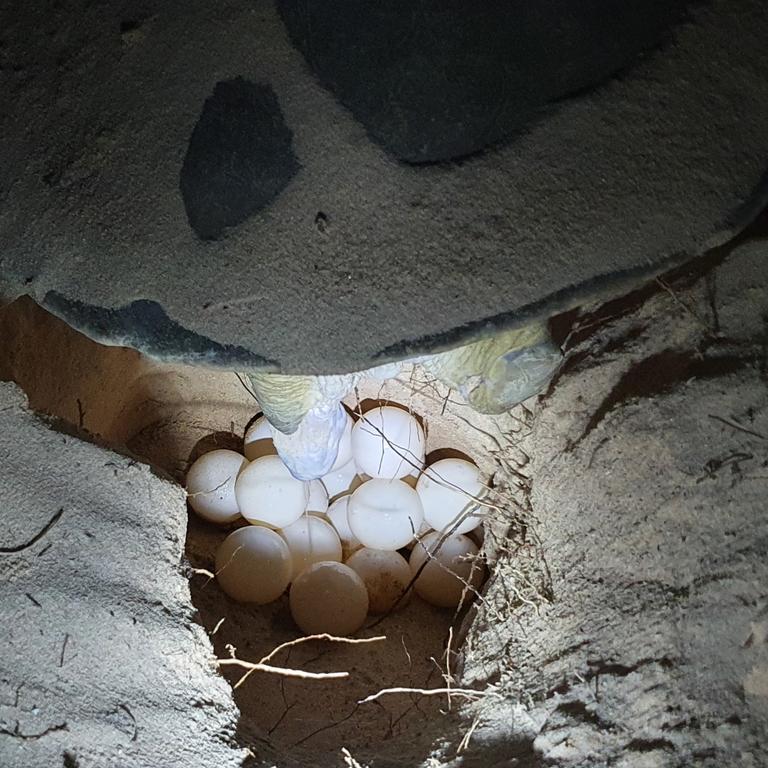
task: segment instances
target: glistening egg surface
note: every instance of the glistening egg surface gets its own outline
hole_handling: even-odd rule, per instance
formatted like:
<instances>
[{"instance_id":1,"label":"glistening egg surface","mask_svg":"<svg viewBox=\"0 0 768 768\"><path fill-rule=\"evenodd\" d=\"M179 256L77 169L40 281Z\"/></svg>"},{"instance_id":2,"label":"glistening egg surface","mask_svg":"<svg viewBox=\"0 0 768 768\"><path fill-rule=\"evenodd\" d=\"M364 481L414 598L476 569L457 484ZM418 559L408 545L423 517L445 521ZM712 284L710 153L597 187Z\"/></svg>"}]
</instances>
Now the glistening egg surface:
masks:
<instances>
[{"instance_id":1,"label":"glistening egg surface","mask_svg":"<svg viewBox=\"0 0 768 768\"><path fill-rule=\"evenodd\" d=\"M306 510L309 498L309 483L294 478L278 456L263 456L250 463L240 474L235 485L236 498L242 516L250 522L257 524L261 522L280 528L289 525L300 517Z\"/></svg>"},{"instance_id":2,"label":"glistening egg surface","mask_svg":"<svg viewBox=\"0 0 768 768\"><path fill-rule=\"evenodd\" d=\"M189 504L198 515L214 523L223 524L232 522L240 516L235 490L236 480L241 470L247 463L246 459L240 454L230 450L218 449L202 455L191 465L186 478L186 487Z\"/></svg>"},{"instance_id":3,"label":"glistening egg surface","mask_svg":"<svg viewBox=\"0 0 768 768\"><path fill-rule=\"evenodd\" d=\"M326 514L328 518L336 530L342 542L352 545L359 545L360 543L352 532L348 520L348 508L350 497L348 494L337 499L330 505Z\"/></svg>"},{"instance_id":4,"label":"glistening egg surface","mask_svg":"<svg viewBox=\"0 0 768 768\"><path fill-rule=\"evenodd\" d=\"M421 501L416 491L400 480L372 479L359 487L351 496L347 513L349 526L353 534L364 546L376 549L395 550L407 545L421 528L424 519Z\"/></svg>"},{"instance_id":5,"label":"glistening egg surface","mask_svg":"<svg viewBox=\"0 0 768 768\"><path fill-rule=\"evenodd\" d=\"M482 582L483 568L476 558L479 550L472 540L463 534L448 536L435 532L427 534L415 544L409 558L409 565L413 577L419 574L414 586L418 595L431 604L442 607L457 607L464 596L464 603L471 601L474 592Z\"/></svg>"},{"instance_id":6,"label":"glistening egg surface","mask_svg":"<svg viewBox=\"0 0 768 768\"><path fill-rule=\"evenodd\" d=\"M279 531L286 542L291 554L293 570L291 579L297 577L304 569L317 562L326 561L340 561L342 557L342 549L340 539L332 524L321 518L313 515L303 515L298 520Z\"/></svg>"},{"instance_id":7,"label":"glistening egg surface","mask_svg":"<svg viewBox=\"0 0 768 768\"><path fill-rule=\"evenodd\" d=\"M425 446L425 438L423 430L417 419L407 411L393 406L381 406L368 411L353 425L351 442L353 458L360 472L374 478L399 478L411 474L418 474L424 464Z\"/></svg>"},{"instance_id":8,"label":"glistening egg surface","mask_svg":"<svg viewBox=\"0 0 768 768\"><path fill-rule=\"evenodd\" d=\"M477 527L482 522L480 500L485 492L485 487L481 480L478 468L470 462L459 458L448 458L436 462L427 467L419 478L416 487L423 504L425 521L437 531L449 531L453 533L466 533Z\"/></svg>"},{"instance_id":9,"label":"glistening egg surface","mask_svg":"<svg viewBox=\"0 0 768 768\"><path fill-rule=\"evenodd\" d=\"M313 565L305 570L294 580L290 590L289 600L291 613L298 627L307 634L328 633L336 635L348 635L359 629L364 623L368 610L368 592L362 579L349 566L336 562L321 562Z\"/></svg>"},{"instance_id":10,"label":"glistening egg surface","mask_svg":"<svg viewBox=\"0 0 768 768\"><path fill-rule=\"evenodd\" d=\"M223 591L237 601L264 604L277 599L287 587L291 576L291 555L287 544L279 534L261 526L246 526L231 533L220 546L216 554L216 578Z\"/></svg>"},{"instance_id":11,"label":"glistening egg surface","mask_svg":"<svg viewBox=\"0 0 768 768\"><path fill-rule=\"evenodd\" d=\"M335 469L322 477L322 481L331 499L352 489L360 481L357 474L358 470L353 460L349 462L337 469Z\"/></svg>"},{"instance_id":12,"label":"glistening egg surface","mask_svg":"<svg viewBox=\"0 0 768 768\"><path fill-rule=\"evenodd\" d=\"M405 593L411 579L411 573L408 563L398 552L366 548L361 548L349 557L346 564L360 576L367 588L369 599L369 612L373 614L384 614L396 607L402 607L407 603L409 595Z\"/></svg>"}]
</instances>

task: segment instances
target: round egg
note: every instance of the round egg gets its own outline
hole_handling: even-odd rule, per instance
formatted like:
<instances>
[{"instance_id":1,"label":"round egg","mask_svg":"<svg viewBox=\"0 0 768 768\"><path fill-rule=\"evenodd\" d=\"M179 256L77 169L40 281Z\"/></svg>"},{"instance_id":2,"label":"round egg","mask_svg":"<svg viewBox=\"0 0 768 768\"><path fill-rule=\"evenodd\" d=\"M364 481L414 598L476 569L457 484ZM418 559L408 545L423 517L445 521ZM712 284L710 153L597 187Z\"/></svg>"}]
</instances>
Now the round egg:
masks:
<instances>
[{"instance_id":1,"label":"round egg","mask_svg":"<svg viewBox=\"0 0 768 768\"><path fill-rule=\"evenodd\" d=\"M306 510L309 498L309 483L294 478L278 456L263 456L250 463L238 476L235 486L235 492L241 515L253 524L264 523L279 528L289 525L299 518Z\"/></svg>"},{"instance_id":2,"label":"round egg","mask_svg":"<svg viewBox=\"0 0 768 768\"><path fill-rule=\"evenodd\" d=\"M306 511L311 512L325 513L329 505L329 496L327 491L321 480L316 479L308 482L308 502Z\"/></svg>"},{"instance_id":3,"label":"round egg","mask_svg":"<svg viewBox=\"0 0 768 768\"><path fill-rule=\"evenodd\" d=\"M425 447L425 437L423 429L415 417L403 409L392 406L383 406L368 411L356 422L352 430L351 442L353 458L360 472L374 478L393 479L419 473L424 465Z\"/></svg>"},{"instance_id":4,"label":"round egg","mask_svg":"<svg viewBox=\"0 0 768 768\"><path fill-rule=\"evenodd\" d=\"M341 494L346 493L353 489L355 485L359 480L357 473L357 468L354 461L349 461L345 465L326 474L321 479L331 499Z\"/></svg>"},{"instance_id":5,"label":"round egg","mask_svg":"<svg viewBox=\"0 0 768 768\"><path fill-rule=\"evenodd\" d=\"M237 601L264 604L276 600L286 589L290 580L292 569L291 555L287 544L278 533L260 526L246 526L231 533L220 546L216 554L216 578L223 591Z\"/></svg>"},{"instance_id":6,"label":"round egg","mask_svg":"<svg viewBox=\"0 0 768 768\"><path fill-rule=\"evenodd\" d=\"M349 527L348 518L348 506L350 495L348 494L338 498L330 505L326 515L327 519L332 523L340 538L342 546L342 561L346 561L351 554L362 546Z\"/></svg>"},{"instance_id":7,"label":"round egg","mask_svg":"<svg viewBox=\"0 0 768 768\"><path fill-rule=\"evenodd\" d=\"M301 630L307 634L328 633L339 636L351 634L363 626L368 610L368 594L364 581L349 567L339 562L319 562L306 569L294 580L290 590L289 599L290 609L294 620Z\"/></svg>"},{"instance_id":8,"label":"round egg","mask_svg":"<svg viewBox=\"0 0 768 768\"><path fill-rule=\"evenodd\" d=\"M441 607L457 607L465 591L464 603L471 601L482 582L483 570L482 565L476 559L478 548L470 538L462 534L447 536L434 532L428 534L415 544L409 558L409 562L412 578L419 574L414 586L418 595L431 604ZM472 589L466 589L467 583L471 585ZM442 538L443 543L438 547Z\"/></svg>"},{"instance_id":9,"label":"round egg","mask_svg":"<svg viewBox=\"0 0 768 768\"><path fill-rule=\"evenodd\" d=\"M423 509L418 493L401 480L372 479L359 487L350 497L347 513L350 530L363 545L375 549L396 550L407 545L421 528L423 521Z\"/></svg>"},{"instance_id":10,"label":"round egg","mask_svg":"<svg viewBox=\"0 0 768 768\"><path fill-rule=\"evenodd\" d=\"M350 497L348 494L337 499L330 505L326 514L328 518L333 525L342 542L349 545L360 545L360 543L352 532L348 520L348 508Z\"/></svg>"},{"instance_id":11,"label":"round egg","mask_svg":"<svg viewBox=\"0 0 768 768\"><path fill-rule=\"evenodd\" d=\"M471 462L457 458L447 458L436 462L427 467L419 478L416 487L424 508L424 517L429 526L440 532L466 533L479 526L482 521L483 508L478 502L487 490L481 480L478 468Z\"/></svg>"},{"instance_id":12,"label":"round egg","mask_svg":"<svg viewBox=\"0 0 768 768\"><path fill-rule=\"evenodd\" d=\"M292 560L292 579L296 578L301 572L314 563L324 561L342 561L342 550L340 538L332 524L318 516L306 514L279 531L288 546Z\"/></svg>"},{"instance_id":13,"label":"round egg","mask_svg":"<svg viewBox=\"0 0 768 768\"><path fill-rule=\"evenodd\" d=\"M369 600L369 612L373 614L384 614L396 607L403 607L407 602L409 596L406 592L412 577L408 562L397 552L367 548L361 548L349 557L345 563L358 574L367 588Z\"/></svg>"},{"instance_id":14,"label":"round egg","mask_svg":"<svg viewBox=\"0 0 768 768\"><path fill-rule=\"evenodd\" d=\"M273 442L271 428L265 416L259 416L251 425L245 433L243 450L246 458L251 461L266 455L276 455L277 451Z\"/></svg>"},{"instance_id":15,"label":"round egg","mask_svg":"<svg viewBox=\"0 0 768 768\"><path fill-rule=\"evenodd\" d=\"M197 514L212 522L222 524L231 523L240 516L235 490L237 477L244 466L248 463L242 455L234 451L223 449L217 449L204 454L194 462L187 473L186 482L187 497L190 505Z\"/></svg>"}]
</instances>

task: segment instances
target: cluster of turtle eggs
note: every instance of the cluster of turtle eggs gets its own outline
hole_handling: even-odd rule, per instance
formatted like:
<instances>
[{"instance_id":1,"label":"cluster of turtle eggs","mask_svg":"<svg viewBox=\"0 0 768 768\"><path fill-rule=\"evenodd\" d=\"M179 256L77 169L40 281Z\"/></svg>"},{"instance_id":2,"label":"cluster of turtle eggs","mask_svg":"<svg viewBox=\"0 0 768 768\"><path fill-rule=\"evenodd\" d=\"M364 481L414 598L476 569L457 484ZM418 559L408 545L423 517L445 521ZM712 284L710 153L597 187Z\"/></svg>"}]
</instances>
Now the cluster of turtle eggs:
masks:
<instances>
[{"instance_id":1,"label":"cluster of turtle eggs","mask_svg":"<svg viewBox=\"0 0 768 768\"><path fill-rule=\"evenodd\" d=\"M275 451L267 421L260 416L245 433L243 455L231 450L215 450L198 457L187 474L188 502L199 516L219 524L230 524L242 519L250 523L231 532L217 550L215 570L220 587L236 601L264 604L278 599L290 585L289 606L296 624L306 633L350 634L361 627L368 613L384 614L408 601L410 583L421 598L437 606L456 607L462 600L468 584L477 588L482 573L475 560L479 548L467 534L481 524L479 504L484 488L476 465L460 457L439 460L425 467L425 434L417 418L396 404L373 408L356 421L349 415L333 469L323 478L306 482L294 478Z\"/></svg>"}]
</instances>

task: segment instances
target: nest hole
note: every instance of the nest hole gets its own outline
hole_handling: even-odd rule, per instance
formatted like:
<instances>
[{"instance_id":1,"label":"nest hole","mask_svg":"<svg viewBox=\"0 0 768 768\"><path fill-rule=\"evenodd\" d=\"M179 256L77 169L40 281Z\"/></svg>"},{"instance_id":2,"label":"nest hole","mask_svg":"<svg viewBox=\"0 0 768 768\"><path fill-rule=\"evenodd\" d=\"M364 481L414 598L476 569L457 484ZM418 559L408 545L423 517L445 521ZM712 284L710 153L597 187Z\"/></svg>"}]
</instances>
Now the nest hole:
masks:
<instances>
[{"instance_id":1,"label":"nest hole","mask_svg":"<svg viewBox=\"0 0 768 768\"><path fill-rule=\"evenodd\" d=\"M415 595L405 606L380 619L371 616L358 637L385 636L386 640L361 646L313 641L285 649L270 663L310 672L341 671L350 673L344 680L305 680L258 672L234 689L244 670L222 666L221 672L231 684L239 713L238 742L249 749L257 766L267 753L284 765L338 765L343 747L362 763L380 766L415 765L427 759L443 736L459 728L458 701L411 692L387 695L364 704L360 701L386 688L430 689L461 685L462 644L472 622L477 603L458 612L432 607ZM234 373L153 361L130 349L100 345L83 336L24 297L0 309L0 334L8 342L0 363L0 379L15 381L27 394L31 408L75 426L83 435L119 451L126 451L183 484L187 468L199 455L215 448L241 449L244 431L260 408ZM202 570L213 571L214 553L229 531L200 519L189 511L185 552L190 568L190 591L198 622L207 630L217 657L258 661L279 645L302 636L290 617L286 596L267 606L242 605L228 598ZM366 378L346 404L353 411L384 401L411 409L425 427L429 460L452 456L471 457L488 479L500 470L492 448L499 427L491 417L478 416L453 393L429 379L417 368L408 368L397 378L382 382ZM485 533L484 553L489 563L495 559L494 544L510 525L490 515L482 529Z\"/></svg>"}]
</instances>

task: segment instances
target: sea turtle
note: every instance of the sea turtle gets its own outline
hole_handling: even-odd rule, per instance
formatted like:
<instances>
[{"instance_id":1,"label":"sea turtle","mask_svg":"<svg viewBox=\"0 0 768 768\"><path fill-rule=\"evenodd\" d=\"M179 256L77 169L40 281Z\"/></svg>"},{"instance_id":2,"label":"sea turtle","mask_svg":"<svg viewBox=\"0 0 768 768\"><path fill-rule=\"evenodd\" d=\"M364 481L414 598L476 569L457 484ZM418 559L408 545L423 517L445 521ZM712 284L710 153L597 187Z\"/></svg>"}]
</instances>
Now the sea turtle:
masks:
<instances>
[{"instance_id":1,"label":"sea turtle","mask_svg":"<svg viewBox=\"0 0 768 768\"><path fill-rule=\"evenodd\" d=\"M165 3L143 4L139 14L116 0L69 8L15 1L0 9L0 128L0 300L26 294L89 336L106 343L131 345L153 356L248 372L273 423L288 436L304 429L323 436L316 462L326 465L341 418L330 404L347 383L327 378L417 357L482 411L501 410L537 389L557 365L558 353L546 335L547 318L588 299L615 294L740 232L766 201L768 145L768 17L762 0L541 2L289 0L227 3L212 20L209 3L193 0L179 13Z\"/></svg>"}]
</instances>

